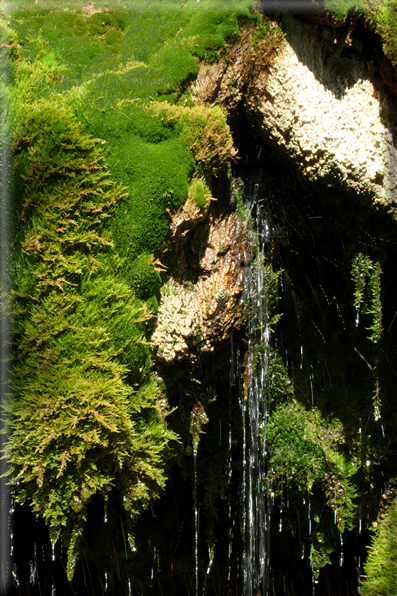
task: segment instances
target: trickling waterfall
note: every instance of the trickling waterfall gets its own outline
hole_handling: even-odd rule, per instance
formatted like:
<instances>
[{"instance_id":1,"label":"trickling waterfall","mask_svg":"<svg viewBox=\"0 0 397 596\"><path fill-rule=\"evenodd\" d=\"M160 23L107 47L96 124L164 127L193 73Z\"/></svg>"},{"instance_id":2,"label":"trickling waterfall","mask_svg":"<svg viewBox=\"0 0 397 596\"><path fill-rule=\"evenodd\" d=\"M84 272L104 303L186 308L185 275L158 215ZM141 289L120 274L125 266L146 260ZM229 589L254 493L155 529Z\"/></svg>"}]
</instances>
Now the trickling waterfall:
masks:
<instances>
[{"instance_id":1,"label":"trickling waterfall","mask_svg":"<svg viewBox=\"0 0 397 596\"><path fill-rule=\"evenodd\" d=\"M243 582L244 594L251 596L259 594L264 595L269 593L270 569L270 525L272 510L272 495L269 486L269 474L266 481L266 427L269 414L269 403L266 391L266 379L269 372L270 311L274 297L275 285L275 276L269 267L267 261L270 236L269 224L263 215L257 194L258 188L256 185L254 191L247 204L256 225L256 236L252 239L257 245L256 257L246 272L244 286L244 301L247 312L247 335L248 345L244 365L244 387L240 400L243 428L243 459L242 494L245 507L243 514L242 531L244 548L243 557Z\"/></svg>"}]
</instances>

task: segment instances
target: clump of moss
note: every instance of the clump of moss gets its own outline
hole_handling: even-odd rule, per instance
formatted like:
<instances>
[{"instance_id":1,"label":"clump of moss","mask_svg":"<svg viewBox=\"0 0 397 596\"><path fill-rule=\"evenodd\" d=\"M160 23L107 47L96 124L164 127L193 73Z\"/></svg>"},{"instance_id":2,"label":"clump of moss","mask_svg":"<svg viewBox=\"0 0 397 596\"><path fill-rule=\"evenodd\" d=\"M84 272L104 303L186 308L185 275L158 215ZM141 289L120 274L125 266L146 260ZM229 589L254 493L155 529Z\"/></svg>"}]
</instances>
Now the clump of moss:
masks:
<instances>
[{"instance_id":1,"label":"clump of moss","mask_svg":"<svg viewBox=\"0 0 397 596\"><path fill-rule=\"evenodd\" d=\"M381 266L379 262L374 262L366 255L360 253L353 259L352 266L352 279L355 286L354 301L354 305L358 314L362 310L364 314L372 315L373 321L371 326L367 330L373 332L369 338L372 342L377 343L381 337L382 331L382 311L381 288Z\"/></svg>"},{"instance_id":2,"label":"clump of moss","mask_svg":"<svg viewBox=\"0 0 397 596\"><path fill-rule=\"evenodd\" d=\"M383 50L385 54L391 61L396 68L397 66L397 4L396 0L325 0L325 6L331 13L335 20L336 24L343 24L348 17L353 18L364 17L367 25L376 31L380 36L383 42Z\"/></svg>"},{"instance_id":3,"label":"clump of moss","mask_svg":"<svg viewBox=\"0 0 397 596\"><path fill-rule=\"evenodd\" d=\"M364 2L361 0L325 0L325 5L328 10L334 15L335 20L339 23L343 23L346 19L348 15L353 13L358 14L363 14L365 9L364 6Z\"/></svg>"},{"instance_id":4,"label":"clump of moss","mask_svg":"<svg viewBox=\"0 0 397 596\"><path fill-rule=\"evenodd\" d=\"M33 100L25 79L33 73L45 80L46 70L32 69L22 60L15 65L20 84L13 89L19 100L14 116L14 149L18 176L23 182L20 189L20 242L14 267L15 361L12 385L13 392L8 411L9 439L5 449L13 494L17 502L30 501L34 510L41 514L49 526L53 544L64 531L68 545L67 576L72 578L90 501L98 492L107 500L109 491L116 487L127 512L131 528L139 512L165 484L162 457L168 440L175 436L166 429L157 385L149 376L150 353L145 334L150 315L120 273L124 260L117 257L107 223L118 203L127 197L125 190L111 180L106 166L103 144L84 132L65 98L44 97Z\"/></svg>"},{"instance_id":5,"label":"clump of moss","mask_svg":"<svg viewBox=\"0 0 397 596\"><path fill-rule=\"evenodd\" d=\"M190 107L172 105L164 102L152 104L150 108L159 116L169 121L176 119L180 124L180 137L192 153L198 168L198 171L207 176L211 173L217 175L222 171L226 170L229 163L236 159L237 154L224 112L220 107L212 107L200 104Z\"/></svg>"},{"instance_id":6,"label":"clump of moss","mask_svg":"<svg viewBox=\"0 0 397 596\"><path fill-rule=\"evenodd\" d=\"M385 0L375 5L376 7L374 12L372 13L376 28L381 35L384 41L384 52L391 60L394 66L397 67L397 4L396 0Z\"/></svg>"},{"instance_id":7,"label":"clump of moss","mask_svg":"<svg viewBox=\"0 0 397 596\"><path fill-rule=\"evenodd\" d=\"M211 193L204 179L198 178L194 178L189 186L189 196L195 203L200 210L204 210L208 206L211 199L212 198Z\"/></svg>"},{"instance_id":8,"label":"clump of moss","mask_svg":"<svg viewBox=\"0 0 397 596\"><path fill-rule=\"evenodd\" d=\"M334 549L330 536L332 535L324 508L324 498L335 519L335 528L341 533L352 528L356 509L355 500L357 489L351 478L357 471L357 463L348 459L343 451L343 446L345 442L342 425L334 418L331 423L323 419L319 411L315 409L307 411L296 401L292 400L279 405L270 416L266 431L266 443L270 453L268 482L272 482L273 491L282 499L285 488L290 496L294 493L305 499L312 495L311 515L316 525L313 537L312 561L318 578L319 568L330 562L329 555Z\"/></svg>"},{"instance_id":9,"label":"clump of moss","mask_svg":"<svg viewBox=\"0 0 397 596\"><path fill-rule=\"evenodd\" d=\"M144 301L154 295L159 294L161 283L161 278L159 272L155 269L153 255L149 255L143 254L138 257L131 265L128 269L127 277L136 296Z\"/></svg>"},{"instance_id":10,"label":"clump of moss","mask_svg":"<svg viewBox=\"0 0 397 596\"><path fill-rule=\"evenodd\" d=\"M379 262L374 262L366 255L358 253L353 260L351 274L355 288L354 297L354 304L357 314L357 325L360 311L364 314L372 316L372 323L366 330L373 332L368 338L375 344L379 343L382 333L382 311L381 288L381 279L382 269ZM374 415L376 421L380 420L381 414L381 406L379 380L375 364L371 369L374 375L375 391L373 399ZM376 361L379 361L379 354L376 354Z\"/></svg>"},{"instance_id":11,"label":"clump of moss","mask_svg":"<svg viewBox=\"0 0 397 596\"><path fill-rule=\"evenodd\" d=\"M397 561L397 499L395 498L385 514L374 524L373 539L370 547L367 561L365 565L365 574L363 583L360 592L364 596L386 596L397 593L397 577L396 573Z\"/></svg>"}]
</instances>

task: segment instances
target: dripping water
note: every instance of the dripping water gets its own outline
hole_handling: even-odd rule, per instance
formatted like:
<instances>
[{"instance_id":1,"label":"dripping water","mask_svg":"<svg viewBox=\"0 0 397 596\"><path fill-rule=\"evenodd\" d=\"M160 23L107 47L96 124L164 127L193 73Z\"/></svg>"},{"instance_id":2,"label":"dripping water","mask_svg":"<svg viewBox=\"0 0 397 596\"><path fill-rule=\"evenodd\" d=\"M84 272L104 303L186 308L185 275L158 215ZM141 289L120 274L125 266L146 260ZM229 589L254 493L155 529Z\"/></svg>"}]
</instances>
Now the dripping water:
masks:
<instances>
[{"instance_id":1,"label":"dripping water","mask_svg":"<svg viewBox=\"0 0 397 596\"><path fill-rule=\"evenodd\" d=\"M339 565L341 568L344 564L344 557L343 546L344 548L343 537L341 533L340 535L340 550L341 548L340 556Z\"/></svg>"},{"instance_id":2,"label":"dripping water","mask_svg":"<svg viewBox=\"0 0 397 596\"><path fill-rule=\"evenodd\" d=\"M232 486L232 473L233 469L232 446L232 391L236 383L236 379L239 378L240 358L240 353L238 349L235 355L233 331L230 332L230 364L229 387L228 427L228 446L227 469L227 481L229 489ZM235 518L233 514L232 499L232 492L229 490L228 497L228 518L229 522L228 529L228 567L227 584L230 590L231 580L233 542L234 534Z\"/></svg>"},{"instance_id":3,"label":"dripping water","mask_svg":"<svg viewBox=\"0 0 397 596\"><path fill-rule=\"evenodd\" d=\"M194 510L195 532L194 554L195 560L195 592L196 596L199 594L198 589L199 578L198 573L198 544L199 522L198 510L197 495L197 454L195 449L193 453L194 461L194 485L193 490Z\"/></svg>"},{"instance_id":4,"label":"dripping water","mask_svg":"<svg viewBox=\"0 0 397 596\"><path fill-rule=\"evenodd\" d=\"M268 318L270 281L268 277L269 272L263 265L265 250L270 241L271 231L267 219L263 214L257 196L259 185L255 185L253 194L247 202L252 215L256 220L256 228L257 238L253 238L252 242L257 242L257 253L253 262L246 272L244 283L244 300L248 315L248 344L244 372L245 382L244 393L240 400L243 428L243 468L241 493L245 504L242 523L242 529L244 545L243 550L243 591L246 596L267 595L270 583L270 547L271 495L265 484L269 484L270 473L266 480L266 429L268 413L268 402L266 392L266 379L269 369L268 356L270 333Z\"/></svg>"},{"instance_id":5,"label":"dripping water","mask_svg":"<svg viewBox=\"0 0 397 596\"><path fill-rule=\"evenodd\" d=\"M17 566L18 565L14 564L12 572L13 582L14 587L18 588L20 585L18 574Z\"/></svg>"},{"instance_id":6,"label":"dripping water","mask_svg":"<svg viewBox=\"0 0 397 596\"><path fill-rule=\"evenodd\" d=\"M107 496L106 494L104 501L104 523L107 523L108 519L107 510L108 501Z\"/></svg>"}]
</instances>

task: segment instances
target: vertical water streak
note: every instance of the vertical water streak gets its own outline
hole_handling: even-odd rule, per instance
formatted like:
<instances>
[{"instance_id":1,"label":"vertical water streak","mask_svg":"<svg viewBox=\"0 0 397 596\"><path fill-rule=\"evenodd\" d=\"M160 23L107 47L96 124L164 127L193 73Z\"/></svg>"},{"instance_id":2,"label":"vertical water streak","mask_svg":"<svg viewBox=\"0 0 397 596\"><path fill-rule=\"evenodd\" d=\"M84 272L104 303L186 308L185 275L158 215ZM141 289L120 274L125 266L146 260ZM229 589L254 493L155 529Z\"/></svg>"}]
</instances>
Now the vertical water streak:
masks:
<instances>
[{"instance_id":1,"label":"vertical water streak","mask_svg":"<svg viewBox=\"0 0 397 596\"><path fill-rule=\"evenodd\" d=\"M195 449L193 454L194 460L194 486L193 490L194 506L195 535L195 588L195 595L198 596L199 592L198 583L198 542L199 524L198 515L197 492L197 453Z\"/></svg>"},{"instance_id":2,"label":"vertical water streak","mask_svg":"<svg viewBox=\"0 0 397 596\"><path fill-rule=\"evenodd\" d=\"M232 494L230 489L232 478L232 431L231 408L232 408L231 397L232 388L235 384L235 377L236 373L235 366L234 340L232 330L230 336L230 368L229 387L228 422L228 447L227 470L227 483L229 488L228 499L228 517L229 521L228 532L228 574L227 578L228 590L230 590L231 576L232 553L233 543L233 526L234 520L232 514Z\"/></svg>"},{"instance_id":3,"label":"vertical water streak","mask_svg":"<svg viewBox=\"0 0 397 596\"><path fill-rule=\"evenodd\" d=\"M270 339L269 314L271 283L271 274L265 266L266 255L265 251L270 239L270 226L262 211L257 196L259 187L255 186L254 192L248 203L248 207L256 219L256 237L251 240L257 244L257 256L246 272L244 284L244 299L247 312L247 350L244 375L245 380L244 394L241 399L243 430L243 458L242 493L246 510L243 515L242 530L244 543L243 562L243 593L247 596L267 595L269 590L270 570L270 530L272 502L269 490L272 475L266 471L266 429L268 414L268 401L266 391L266 381L269 369L269 343Z\"/></svg>"}]
</instances>

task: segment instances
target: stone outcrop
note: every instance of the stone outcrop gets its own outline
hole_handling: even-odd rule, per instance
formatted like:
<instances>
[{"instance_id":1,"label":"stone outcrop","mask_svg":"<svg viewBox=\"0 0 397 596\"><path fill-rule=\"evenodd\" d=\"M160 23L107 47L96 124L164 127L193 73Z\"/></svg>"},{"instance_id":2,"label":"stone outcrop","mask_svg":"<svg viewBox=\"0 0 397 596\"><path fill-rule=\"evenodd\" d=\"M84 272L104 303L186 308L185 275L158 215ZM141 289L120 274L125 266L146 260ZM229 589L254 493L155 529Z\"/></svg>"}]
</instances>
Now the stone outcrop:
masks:
<instances>
[{"instance_id":1,"label":"stone outcrop","mask_svg":"<svg viewBox=\"0 0 397 596\"><path fill-rule=\"evenodd\" d=\"M208 102L221 101L230 112L241 102L255 115L255 122L260 122L260 134L283 149L298 165L308 178L342 189L350 189L357 193L371 193L375 200L390 206L395 211L397 206L396 137L397 102L382 81L373 61L365 59L361 42L348 37L342 42L335 38L332 28L305 24L291 15L285 15L282 22L285 38L271 63L266 62L260 45L253 45L253 33L249 30L231 50L227 61L210 66L202 66L193 94L199 99Z\"/></svg>"},{"instance_id":2,"label":"stone outcrop","mask_svg":"<svg viewBox=\"0 0 397 596\"><path fill-rule=\"evenodd\" d=\"M243 310L240 299L242 294L244 265L252 260L255 245L251 242L245 226L237 214L232 214L225 218L210 217L208 239L201 252L200 265L202 273L195 285L191 282L183 283L172 278L162 287L157 326L152 336L152 342L157 358L166 363L186 357L195 360L198 351L204 352L213 351L216 344L229 336L230 329L239 327L243 319Z\"/></svg>"}]
</instances>

